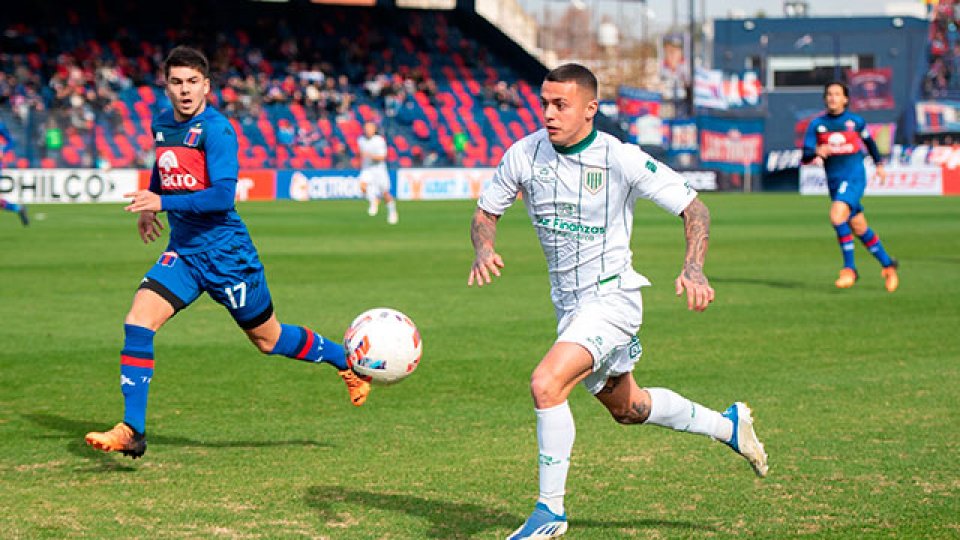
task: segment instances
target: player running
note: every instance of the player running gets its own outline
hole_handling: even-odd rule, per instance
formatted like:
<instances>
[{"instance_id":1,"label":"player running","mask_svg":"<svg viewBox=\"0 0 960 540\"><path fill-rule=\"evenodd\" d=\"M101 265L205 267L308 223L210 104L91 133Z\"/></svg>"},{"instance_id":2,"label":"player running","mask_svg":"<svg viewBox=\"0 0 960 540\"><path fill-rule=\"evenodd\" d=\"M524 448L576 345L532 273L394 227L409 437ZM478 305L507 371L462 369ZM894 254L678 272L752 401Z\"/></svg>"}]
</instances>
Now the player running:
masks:
<instances>
[{"instance_id":1,"label":"player running","mask_svg":"<svg viewBox=\"0 0 960 540\"><path fill-rule=\"evenodd\" d=\"M881 180L885 177L885 170L876 144L868 132L864 119L846 110L849 102L849 90L842 82L831 82L825 86L823 95L827 111L810 122L804 138L802 159L804 163L821 162L825 170L830 198L832 202L829 213L830 220L836 232L843 258L843 267L834 285L839 288L851 288L859 278L854 261L854 247L853 234L857 235L863 244L874 256L882 266L881 274L887 291L895 292L899 284L897 260L887 254L878 236L868 225L861 202L866 185L866 174L862 151L864 146L876 165L876 171Z\"/></svg>"},{"instance_id":2,"label":"player running","mask_svg":"<svg viewBox=\"0 0 960 540\"><path fill-rule=\"evenodd\" d=\"M483 191L472 221L471 235L476 255L467 284L489 284L505 264L494 248L498 219L521 193L548 263L552 297L558 321L558 338L532 373L530 386L535 406L539 452L539 498L531 516L509 539L556 538L568 529L563 499L576 428L566 398L579 382L605 406L617 422L624 424L651 424L708 436L723 442L747 459L758 476L768 473L767 456L754 431L751 409L739 401L720 414L665 388L640 388L631 373L642 352L637 333L642 320L641 288L651 283L633 269L630 245L634 206L638 198L650 199L665 210L683 218L687 243L683 268L675 283L677 296L686 291L689 310L704 311L715 296L703 272L710 220L708 210L678 174L649 157L635 145L625 144L593 127L597 106L597 79L587 68L576 64L565 64L548 73L540 92L546 127L512 145L503 158L491 184Z\"/></svg>"},{"instance_id":3,"label":"player running","mask_svg":"<svg viewBox=\"0 0 960 540\"><path fill-rule=\"evenodd\" d=\"M19 204L8 201L0 197L0 211L12 212L17 214L23 226L29 226L29 218L26 204ZM2 161L2 157L9 149L13 147L13 138L3 121L0 119L0 136L3 140L0 144L0 161Z\"/></svg>"},{"instance_id":4,"label":"player running","mask_svg":"<svg viewBox=\"0 0 960 540\"><path fill-rule=\"evenodd\" d=\"M121 388L125 404L124 420L109 431L87 433L85 442L102 451L117 451L136 459L146 451L145 420L148 392L154 369L154 335L165 322L205 292L225 307L259 351L314 363L327 363L336 367L348 388L353 405L361 406L371 388L348 368L342 346L305 327L281 324L274 311L263 267L248 232L234 206L238 170L237 137L228 120L206 102L210 87L208 62L201 51L183 46L172 49L164 64L166 91L174 109L161 112L154 120L152 129L157 153L149 188L124 195L133 199L124 210L139 213L138 232L145 243L159 239L163 226L156 213L166 211L170 225L170 243L143 279L124 322L125 338L120 360Z\"/></svg>"},{"instance_id":5,"label":"player running","mask_svg":"<svg viewBox=\"0 0 960 540\"><path fill-rule=\"evenodd\" d=\"M357 142L362 161L360 181L369 202L368 214L372 217L377 215L379 207L379 202L382 197L388 211L387 220L388 224L397 224L399 219L395 200L390 192L390 186L389 173L385 162L387 155L387 145L383 136L377 134L377 126L372 122L366 122L363 127L363 135L357 138Z\"/></svg>"}]
</instances>

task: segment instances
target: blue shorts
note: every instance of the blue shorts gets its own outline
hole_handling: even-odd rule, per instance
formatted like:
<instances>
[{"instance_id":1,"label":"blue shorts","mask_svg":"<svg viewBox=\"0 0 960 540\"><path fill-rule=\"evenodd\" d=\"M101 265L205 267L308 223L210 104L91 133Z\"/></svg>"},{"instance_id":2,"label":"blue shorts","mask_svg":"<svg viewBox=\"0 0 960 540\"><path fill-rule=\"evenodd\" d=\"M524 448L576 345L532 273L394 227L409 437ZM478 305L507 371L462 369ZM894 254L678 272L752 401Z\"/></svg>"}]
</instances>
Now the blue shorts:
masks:
<instances>
[{"instance_id":1,"label":"blue shorts","mask_svg":"<svg viewBox=\"0 0 960 540\"><path fill-rule=\"evenodd\" d=\"M830 186L829 189L831 200L837 202L842 202L848 205L850 209L850 216L852 217L864 211L861 201L865 188L865 182L850 182L845 180L834 186Z\"/></svg>"},{"instance_id":2,"label":"blue shorts","mask_svg":"<svg viewBox=\"0 0 960 540\"><path fill-rule=\"evenodd\" d=\"M244 329L252 329L266 322L273 313L272 301L265 277L265 272L255 248L247 235L239 233L231 240L212 250L182 256L174 251L164 252L145 276L139 288L152 290L169 302L177 313L196 300L203 292L207 292L214 300L226 307L239 326Z\"/></svg>"}]
</instances>

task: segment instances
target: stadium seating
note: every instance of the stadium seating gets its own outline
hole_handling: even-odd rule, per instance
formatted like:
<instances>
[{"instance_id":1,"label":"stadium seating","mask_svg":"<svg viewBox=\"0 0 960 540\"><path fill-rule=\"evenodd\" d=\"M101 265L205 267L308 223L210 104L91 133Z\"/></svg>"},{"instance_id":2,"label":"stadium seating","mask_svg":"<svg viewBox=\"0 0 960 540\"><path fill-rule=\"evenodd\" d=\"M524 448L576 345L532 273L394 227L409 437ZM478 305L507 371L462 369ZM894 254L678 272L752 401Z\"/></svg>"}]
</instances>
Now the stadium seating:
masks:
<instances>
[{"instance_id":1,"label":"stadium seating","mask_svg":"<svg viewBox=\"0 0 960 540\"><path fill-rule=\"evenodd\" d=\"M20 143L3 158L5 166L26 162L32 166L91 166L102 160L114 167L150 166L150 118L170 103L155 82L163 52L178 42L200 42L211 56L215 88L210 97L228 116L237 133L242 167L323 167L356 165L357 141L365 121L380 123L390 144L390 165L416 165L433 153L439 166L462 161L464 165L493 166L511 143L538 127L539 99L507 63L495 57L458 27L449 13L430 11L383 11L337 6L266 6L243 2L237 12L214 24L217 35L197 40L201 27L183 31L174 26L157 27L166 19L124 26L120 35L105 34L104 27L112 22L99 10L82 11L85 2L67 4L61 0L63 9L79 19L101 17L86 24L60 25L46 31L37 15L24 7L0 16L0 23L23 30L21 37L6 39L11 53L0 60L0 70L14 78L26 64L42 67L33 83L44 89L42 118L25 119L1 109L0 116ZM322 64L327 78L347 75L350 104L344 109L312 110L303 96L304 84L294 75L309 63ZM96 93L105 85L112 97L82 102L94 119L84 126L63 119L71 113L69 101L49 90L63 84ZM63 148L44 149L41 125L52 115L66 127ZM487 89L501 81L516 87L520 105L492 101ZM251 45L250 28L262 28L264 19L285 38L267 39L260 48ZM373 93L363 84L378 75L391 82L391 95ZM106 84L100 81L102 68L116 67L126 82ZM234 82L248 76L257 80L257 89L245 103L243 86ZM452 139L464 133L469 141L459 157ZM430 79L432 86L419 85Z\"/></svg>"}]
</instances>

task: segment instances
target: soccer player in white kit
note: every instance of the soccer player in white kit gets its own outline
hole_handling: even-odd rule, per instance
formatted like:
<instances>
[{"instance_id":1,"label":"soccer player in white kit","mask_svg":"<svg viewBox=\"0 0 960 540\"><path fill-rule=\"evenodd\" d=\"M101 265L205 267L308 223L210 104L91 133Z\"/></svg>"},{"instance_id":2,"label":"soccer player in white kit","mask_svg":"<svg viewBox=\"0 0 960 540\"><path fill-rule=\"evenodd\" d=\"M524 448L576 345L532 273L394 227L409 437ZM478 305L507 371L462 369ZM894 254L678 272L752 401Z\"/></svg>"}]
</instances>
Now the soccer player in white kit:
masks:
<instances>
[{"instance_id":1,"label":"soccer player in white kit","mask_svg":"<svg viewBox=\"0 0 960 540\"><path fill-rule=\"evenodd\" d=\"M558 339L533 371L530 385L535 407L539 453L539 497L532 515L508 539L544 539L560 537L568 528L563 501L575 433L574 421L566 399L571 391L580 382L606 407L617 422L624 424L652 424L707 436L725 443L746 458L758 476L767 475L767 456L754 431L751 409L737 401L722 413L707 408L665 388L640 388L631 373L642 351L636 334L642 321L641 287L651 284L633 269L630 245L634 204L642 197L683 218L687 247L682 269L674 284L678 297L686 291L689 310L705 311L715 294L703 272L709 232L709 211L680 175L647 155L637 145L625 144L593 127L593 119L597 111L597 79L587 68L576 64L565 64L547 74L540 93L546 127L515 143L505 154L491 184L482 193L470 227L475 254L467 285L491 283L505 263L494 247L498 219L521 194L547 260L553 301L558 321Z\"/></svg>"},{"instance_id":2,"label":"soccer player in white kit","mask_svg":"<svg viewBox=\"0 0 960 540\"><path fill-rule=\"evenodd\" d=\"M398 224L398 215L395 200L390 192L389 174L386 166L387 146L385 139L377 133L377 125L372 122L365 122L363 129L364 133L357 141L362 161L360 180L369 202L368 214L373 217L378 213L379 201L382 198L388 210L387 220L389 224Z\"/></svg>"}]
</instances>

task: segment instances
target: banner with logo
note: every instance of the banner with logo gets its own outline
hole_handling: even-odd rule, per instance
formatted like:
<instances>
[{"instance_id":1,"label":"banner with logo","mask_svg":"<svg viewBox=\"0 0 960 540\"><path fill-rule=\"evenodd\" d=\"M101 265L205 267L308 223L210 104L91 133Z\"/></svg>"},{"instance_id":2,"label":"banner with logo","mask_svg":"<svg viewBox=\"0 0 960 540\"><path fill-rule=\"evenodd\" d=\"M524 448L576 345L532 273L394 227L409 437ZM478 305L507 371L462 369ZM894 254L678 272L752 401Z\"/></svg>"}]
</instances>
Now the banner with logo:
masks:
<instances>
[{"instance_id":1,"label":"banner with logo","mask_svg":"<svg viewBox=\"0 0 960 540\"><path fill-rule=\"evenodd\" d=\"M0 197L13 201L27 203L70 203L115 202L126 201L121 195L138 190L138 171L134 169L5 169L0 174Z\"/></svg>"},{"instance_id":2,"label":"banner with logo","mask_svg":"<svg viewBox=\"0 0 960 540\"><path fill-rule=\"evenodd\" d=\"M762 93L762 85L756 73L752 71L748 71L741 73L726 73L720 70L713 70L698 68L695 70L694 93L694 105L697 107L724 110L759 106Z\"/></svg>"},{"instance_id":3,"label":"banner with logo","mask_svg":"<svg viewBox=\"0 0 960 540\"><path fill-rule=\"evenodd\" d=\"M240 169L236 189L236 201L253 201L276 200L276 171L268 169L248 170Z\"/></svg>"},{"instance_id":4,"label":"banner with logo","mask_svg":"<svg viewBox=\"0 0 960 540\"><path fill-rule=\"evenodd\" d=\"M891 66L882 68L862 69L855 71L846 69L846 78L850 94L849 101L849 107L853 110L874 110L893 109L895 105L892 87L893 72Z\"/></svg>"},{"instance_id":5,"label":"banner with logo","mask_svg":"<svg viewBox=\"0 0 960 540\"><path fill-rule=\"evenodd\" d=\"M918 101L915 106L917 129L918 133L925 134L951 132L960 132L960 102L943 100L941 101Z\"/></svg>"},{"instance_id":6,"label":"banner with logo","mask_svg":"<svg viewBox=\"0 0 960 540\"><path fill-rule=\"evenodd\" d=\"M700 117L699 122L700 160L702 167L731 173L760 175L763 160L763 127L764 123L762 119L728 119L709 117Z\"/></svg>"},{"instance_id":7,"label":"banner with logo","mask_svg":"<svg viewBox=\"0 0 960 540\"><path fill-rule=\"evenodd\" d=\"M663 145L660 114L661 98L659 93L644 90L628 86L621 85L618 89L617 106L620 119L628 125L628 131L633 142L642 145L654 145L659 146Z\"/></svg>"},{"instance_id":8,"label":"banner with logo","mask_svg":"<svg viewBox=\"0 0 960 540\"><path fill-rule=\"evenodd\" d=\"M491 181L496 170L495 168L477 168L473 169L453 168L412 168L397 170L396 194L399 200L437 200L460 199L478 199L484 187Z\"/></svg>"},{"instance_id":9,"label":"banner with logo","mask_svg":"<svg viewBox=\"0 0 960 540\"><path fill-rule=\"evenodd\" d=\"M689 84L689 65L687 60L690 56L688 35L681 33L664 34L660 47L660 56L659 69L661 84L663 89L662 95L665 99L674 100L686 99L687 93L687 88Z\"/></svg>"},{"instance_id":10,"label":"banner with logo","mask_svg":"<svg viewBox=\"0 0 960 540\"><path fill-rule=\"evenodd\" d=\"M718 109L724 110L727 109L727 104L723 90L723 74L721 70L712 70L701 68L696 68L694 78L694 107Z\"/></svg>"},{"instance_id":11,"label":"banner with logo","mask_svg":"<svg viewBox=\"0 0 960 540\"><path fill-rule=\"evenodd\" d=\"M359 199L364 197L361 190L358 170L282 170L277 172L276 189L276 198L302 201L328 199ZM393 184L393 175L391 171L391 184Z\"/></svg>"},{"instance_id":12,"label":"banner with logo","mask_svg":"<svg viewBox=\"0 0 960 540\"><path fill-rule=\"evenodd\" d=\"M885 167L886 175L884 179L880 179L870 161L866 159L865 164L867 171L867 183L864 195L943 195L943 170L938 166L892 165ZM819 166L805 165L800 168L800 193L804 195L824 195L828 193L826 176L823 168Z\"/></svg>"}]
</instances>

